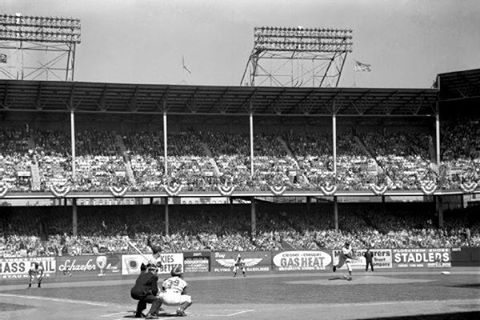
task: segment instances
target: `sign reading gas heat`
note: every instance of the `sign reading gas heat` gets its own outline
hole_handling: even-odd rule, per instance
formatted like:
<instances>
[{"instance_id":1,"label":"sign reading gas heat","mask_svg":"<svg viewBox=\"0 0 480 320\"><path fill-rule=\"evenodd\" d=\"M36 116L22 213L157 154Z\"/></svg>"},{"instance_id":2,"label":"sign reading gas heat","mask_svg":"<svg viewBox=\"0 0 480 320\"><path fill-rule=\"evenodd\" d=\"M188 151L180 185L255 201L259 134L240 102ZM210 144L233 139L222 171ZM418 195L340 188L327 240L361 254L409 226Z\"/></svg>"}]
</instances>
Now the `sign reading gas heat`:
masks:
<instances>
[{"instance_id":1,"label":"sign reading gas heat","mask_svg":"<svg viewBox=\"0 0 480 320\"><path fill-rule=\"evenodd\" d=\"M273 263L276 269L280 271L297 271L320 270L324 270L331 264L332 260L331 255L323 251L289 251L285 252L281 252L273 257Z\"/></svg>"}]
</instances>

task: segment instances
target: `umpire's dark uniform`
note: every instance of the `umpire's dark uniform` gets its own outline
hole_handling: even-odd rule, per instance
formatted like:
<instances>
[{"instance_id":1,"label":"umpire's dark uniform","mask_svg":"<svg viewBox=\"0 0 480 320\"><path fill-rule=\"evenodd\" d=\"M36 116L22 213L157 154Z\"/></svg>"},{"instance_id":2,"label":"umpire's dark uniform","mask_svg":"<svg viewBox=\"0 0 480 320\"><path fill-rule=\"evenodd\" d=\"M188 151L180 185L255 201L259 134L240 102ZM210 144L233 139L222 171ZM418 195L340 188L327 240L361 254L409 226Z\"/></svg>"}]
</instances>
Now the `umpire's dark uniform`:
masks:
<instances>
[{"instance_id":1,"label":"umpire's dark uniform","mask_svg":"<svg viewBox=\"0 0 480 320\"><path fill-rule=\"evenodd\" d=\"M369 250L371 249L367 249L367 250L364 254L365 259L366 263L366 271L368 271L368 269L369 265L370 265L372 273L374 271L373 262L373 253Z\"/></svg>"},{"instance_id":2,"label":"umpire's dark uniform","mask_svg":"<svg viewBox=\"0 0 480 320\"><path fill-rule=\"evenodd\" d=\"M147 303L152 303L151 311L154 311L160 308L161 300L156 296L158 292L158 276L153 273L148 271L144 271L138 277L134 286L131 290L131 297L136 300L139 300L137 307L136 313L135 317L142 317L142 310L146 309Z\"/></svg>"}]
</instances>

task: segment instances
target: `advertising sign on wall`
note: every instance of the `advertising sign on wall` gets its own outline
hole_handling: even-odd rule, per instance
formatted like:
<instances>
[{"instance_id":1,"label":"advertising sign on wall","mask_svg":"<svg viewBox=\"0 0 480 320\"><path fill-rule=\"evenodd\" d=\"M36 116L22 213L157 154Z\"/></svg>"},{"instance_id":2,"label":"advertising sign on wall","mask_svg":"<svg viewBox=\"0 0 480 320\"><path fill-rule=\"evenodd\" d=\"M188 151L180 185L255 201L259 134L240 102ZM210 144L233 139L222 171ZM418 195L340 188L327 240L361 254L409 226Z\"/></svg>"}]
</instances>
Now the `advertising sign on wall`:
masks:
<instances>
[{"instance_id":1,"label":"advertising sign on wall","mask_svg":"<svg viewBox=\"0 0 480 320\"><path fill-rule=\"evenodd\" d=\"M122 255L122 275L140 274L140 268L142 263L147 263L154 260L151 254L142 255L138 254L132 255ZM183 253L162 253L156 260L156 262L162 262L162 267L158 271L159 274L168 274L176 266L181 264L183 268Z\"/></svg>"},{"instance_id":2,"label":"advertising sign on wall","mask_svg":"<svg viewBox=\"0 0 480 320\"><path fill-rule=\"evenodd\" d=\"M184 272L210 272L210 252L184 252Z\"/></svg>"},{"instance_id":3,"label":"advertising sign on wall","mask_svg":"<svg viewBox=\"0 0 480 320\"><path fill-rule=\"evenodd\" d=\"M0 279L20 279L29 277L28 272L33 265L34 262L40 263L43 267L45 277L50 277L55 274L56 266L56 261L54 257L42 257L30 258L24 257L26 258L4 258L0 259Z\"/></svg>"},{"instance_id":4,"label":"advertising sign on wall","mask_svg":"<svg viewBox=\"0 0 480 320\"><path fill-rule=\"evenodd\" d=\"M322 251L289 251L285 252L281 252L277 254L273 257L273 264L277 271L302 271L321 270L325 270L332 263L332 258L330 254L326 252Z\"/></svg>"},{"instance_id":5,"label":"advertising sign on wall","mask_svg":"<svg viewBox=\"0 0 480 320\"><path fill-rule=\"evenodd\" d=\"M451 253L450 249L444 248L431 248L427 249L393 249L393 266L398 268L411 267L427 267L431 268L436 267L451 267Z\"/></svg>"},{"instance_id":6,"label":"advertising sign on wall","mask_svg":"<svg viewBox=\"0 0 480 320\"><path fill-rule=\"evenodd\" d=\"M271 252L214 252L212 258L212 272L233 272L233 268L238 254L240 254L245 265L246 272L271 271Z\"/></svg>"},{"instance_id":7,"label":"advertising sign on wall","mask_svg":"<svg viewBox=\"0 0 480 320\"><path fill-rule=\"evenodd\" d=\"M373 262L374 268L392 268L392 249L370 249L373 255ZM364 256L363 256L367 249L358 249L360 250L355 250L356 254L356 259L353 259L351 263L352 269L365 269L366 263ZM338 264L339 256L342 250L333 250L333 264Z\"/></svg>"},{"instance_id":8,"label":"advertising sign on wall","mask_svg":"<svg viewBox=\"0 0 480 320\"><path fill-rule=\"evenodd\" d=\"M97 255L75 256L65 256L57 257L57 276L79 277L86 276L91 277L92 273L100 277L105 276L119 275L121 271L121 260L119 255L115 254L109 254L107 255Z\"/></svg>"}]
</instances>

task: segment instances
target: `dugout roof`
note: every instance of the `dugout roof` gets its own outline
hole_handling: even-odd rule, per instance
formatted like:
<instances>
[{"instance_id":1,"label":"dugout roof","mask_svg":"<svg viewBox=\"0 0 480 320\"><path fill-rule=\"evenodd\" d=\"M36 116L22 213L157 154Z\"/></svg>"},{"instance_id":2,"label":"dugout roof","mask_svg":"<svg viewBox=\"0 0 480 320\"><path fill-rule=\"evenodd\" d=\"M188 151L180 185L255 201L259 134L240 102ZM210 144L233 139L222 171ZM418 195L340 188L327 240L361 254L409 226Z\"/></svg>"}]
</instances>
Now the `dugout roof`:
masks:
<instances>
[{"instance_id":1,"label":"dugout roof","mask_svg":"<svg viewBox=\"0 0 480 320\"><path fill-rule=\"evenodd\" d=\"M126 113L153 114L165 111L169 114L236 115L247 115L252 111L254 115L277 116L330 116L334 112L340 116L429 116L434 114L438 93L438 89L395 89L361 88L305 88L217 86L128 84L80 82L45 81L0 80L0 111L68 112L73 109L77 113Z\"/></svg>"}]
</instances>

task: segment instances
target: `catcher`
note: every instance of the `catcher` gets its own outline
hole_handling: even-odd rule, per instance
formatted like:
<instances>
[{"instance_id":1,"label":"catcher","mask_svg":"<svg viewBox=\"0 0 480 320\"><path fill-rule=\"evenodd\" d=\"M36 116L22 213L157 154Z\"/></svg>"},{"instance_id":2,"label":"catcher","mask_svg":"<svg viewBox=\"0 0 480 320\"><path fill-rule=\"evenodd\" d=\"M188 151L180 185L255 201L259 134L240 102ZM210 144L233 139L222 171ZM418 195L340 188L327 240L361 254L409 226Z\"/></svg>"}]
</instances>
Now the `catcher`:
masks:
<instances>
[{"instance_id":1,"label":"catcher","mask_svg":"<svg viewBox=\"0 0 480 320\"><path fill-rule=\"evenodd\" d=\"M345 278L349 281L353 280L352 279L352 271L351 262L354 258L354 252L352 248L351 247L349 242L346 242L340 254L338 263L337 265L333 265L333 272L336 272L337 268L340 268L345 264L349 273L349 277L345 276Z\"/></svg>"},{"instance_id":2,"label":"catcher","mask_svg":"<svg viewBox=\"0 0 480 320\"><path fill-rule=\"evenodd\" d=\"M171 277L162 282L162 292L159 293L159 297L165 305L172 306L178 306L176 313L177 316L186 316L185 310L192 305L192 300L190 295L188 295L186 289L188 284L183 278L183 273L181 265L176 265L171 271Z\"/></svg>"}]
</instances>

